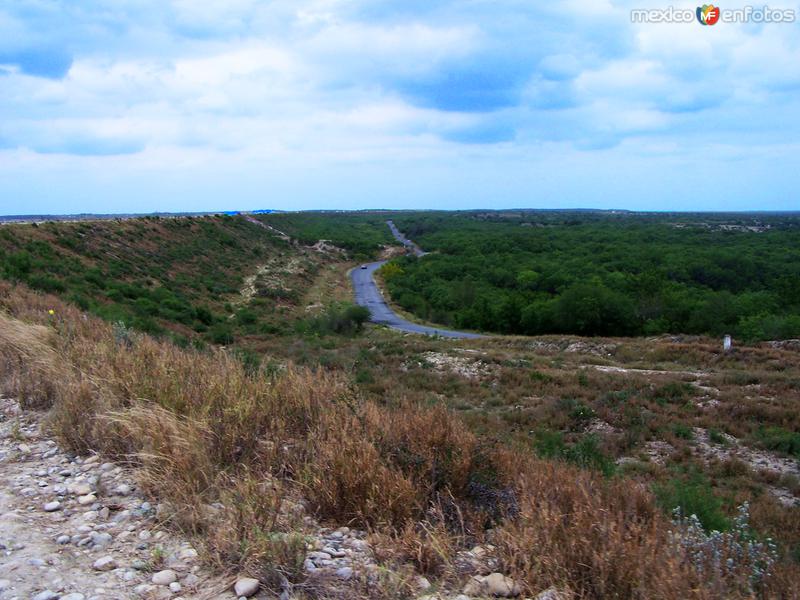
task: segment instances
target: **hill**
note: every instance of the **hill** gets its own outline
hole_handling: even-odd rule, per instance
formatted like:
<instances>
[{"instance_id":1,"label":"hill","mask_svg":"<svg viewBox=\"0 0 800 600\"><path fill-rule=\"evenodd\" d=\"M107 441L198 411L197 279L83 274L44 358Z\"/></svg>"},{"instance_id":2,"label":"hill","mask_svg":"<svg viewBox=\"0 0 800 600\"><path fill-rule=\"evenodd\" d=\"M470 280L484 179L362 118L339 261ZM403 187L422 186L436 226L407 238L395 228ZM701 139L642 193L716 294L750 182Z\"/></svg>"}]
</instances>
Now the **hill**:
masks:
<instances>
[{"instance_id":1,"label":"hill","mask_svg":"<svg viewBox=\"0 0 800 600\"><path fill-rule=\"evenodd\" d=\"M189 219L179 227L156 220L97 224L90 231L72 223L2 227L3 272L12 279L0 284L0 361L5 395L49 412L51 426L65 449L133 458L152 498L167 507L170 525L193 536L209 564L249 571L277 590L285 579L312 597L414 598L422 594L414 578L424 574L447 599L471 584L470 573L493 571L509 576L531 597L553 586L580 598L708 598L793 597L800 556L798 460L800 361L793 342L736 344L724 353L719 339L695 335L664 335L647 337L501 336L455 341L408 335L347 320L348 268L389 241L385 213L259 216L268 229L241 216ZM289 508L298 506L326 526L370 530L369 548L386 577L360 572L350 581L326 587L302 564L307 552L296 536L312 534ZM166 306L141 325L137 299L155 299L160 287L213 315L212 323L183 322ZM713 562L720 553L741 554L751 542L754 554L723 568ZM234 334L219 348L211 332L222 324ZM145 296L117 296L128 284L147 291ZM196 507L222 505L226 512L211 517ZM370 230L364 248L347 242ZM105 277L101 286L87 278L94 268ZM111 268L118 259L124 263L119 278ZM418 216L396 213L394 221Z\"/></svg>"}]
</instances>

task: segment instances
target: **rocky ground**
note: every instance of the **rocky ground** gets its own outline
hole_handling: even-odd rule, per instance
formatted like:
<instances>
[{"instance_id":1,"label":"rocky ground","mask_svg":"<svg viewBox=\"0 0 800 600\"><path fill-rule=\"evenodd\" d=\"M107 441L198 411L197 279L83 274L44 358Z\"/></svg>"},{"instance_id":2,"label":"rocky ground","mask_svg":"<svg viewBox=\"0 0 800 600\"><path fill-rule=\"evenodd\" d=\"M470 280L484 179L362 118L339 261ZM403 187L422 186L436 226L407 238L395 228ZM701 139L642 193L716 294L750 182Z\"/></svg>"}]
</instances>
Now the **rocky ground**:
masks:
<instances>
[{"instance_id":1,"label":"rocky ground","mask_svg":"<svg viewBox=\"0 0 800 600\"><path fill-rule=\"evenodd\" d=\"M22 411L16 401L0 398L0 600L180 600L184 599L234 600L238 597L273 598L246 574L225 576L216 574L203 565L190 542L160 526L159 511L138 489L133 472L125 466L104 461L100 456L78 457L65 452L42 430L42 413ZM281 600L293 600L308 591L344 598L386 574L375 562L365 532L346 528L332 529L316 526L310 536L305 564L306 582L297 588L284 590ZM471 574L462 593L437 591L421 576L413 584L422 600L469 600L474 597L519 597L519 586L512 580L492 570L481 546L459 556L465 575Z\"/></svg>"},{"instance_id":2,"label":"rocky ground","mask_svg":"<svg viewBox=\"0 0 800 600\"><path fill-rule=\"evenodd\" d=\"M155 508L138 491L130 472L121 466L105 462L97 456L82 458L69 455L58 448L55 442L42 434L38 414L21 412L16 402L4 398L0 403L0 599L5 600L95 600L141 598L150 599L227 597L223 593L230 583L214 577L200 566L195 548L159 527Z\"/></svg>"}]
</instances>

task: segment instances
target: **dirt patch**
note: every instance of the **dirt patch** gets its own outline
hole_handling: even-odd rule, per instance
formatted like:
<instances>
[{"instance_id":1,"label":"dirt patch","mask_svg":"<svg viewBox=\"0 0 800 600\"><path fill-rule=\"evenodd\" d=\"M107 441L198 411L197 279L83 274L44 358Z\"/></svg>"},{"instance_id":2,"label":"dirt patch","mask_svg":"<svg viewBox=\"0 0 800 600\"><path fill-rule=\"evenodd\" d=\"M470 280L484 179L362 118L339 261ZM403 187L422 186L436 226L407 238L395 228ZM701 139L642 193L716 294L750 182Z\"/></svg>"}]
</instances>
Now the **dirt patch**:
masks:
<instances>
[{"instance_id":1,"label":"dirt patch","mask_svg":"<svg viewBox=\"0 0 800 600\"><path fill-rule=\"evenodd\" d=\"M533 351L547 354L563 352L577 354L588 354L607 357L612 355L619 346L619 344L607 342L597 342L582 340L560 339L556 340L536 340L527 345Z\"/></svg>"},{"instance_id":2,"label":"dirt patch","mask_svg":"<svg viewBox=\"0 0 800 600\"><path fill-rule=\"evenodd\" d=\"M598 371L609 373L634 374L641 375L673 375L688 376L696 378L700 378L709 377L709 373L698 371L671 371L647 369L629 368L600 365L589 365L582 368L591 368Z\"/></svg>"},{"instance_id":3,"label":"dirt patch","mask_svg":"<svg viewBox=\"0 0 800 600\"><path fill-rule=\"evenodd\" d=\"M428 367L440 373L452 373L468 379L478 379L491 374L492 370L491 366L478 359L469 358L460 356L454 356L443 353L429 351L422 354L422 360L406 362L406 369L413 367Z\"/></svg>"},{"instance_id":4,"label":"dirt patch","mask_svg":"<svg viewBox=\"0 0 800 600\"><path fill-rule=\"evenodd\" d=\"M767 347L778 349L794 351L800 351L800 339L789 339L791 340L771 341L765 343Z\"/></svg>"},{"instance_id":5,"label":"dirt patch","mask_svg":"<svg viewBox=\"0 0 800 600\"><path fill-rule=\"evenodd\" d=\"M639 454L639 457L631 456L625 456L621 457L616 460L617 465L635 464L640 463L642 459L655 465L664 466L669 458L677 449L667 442L660 440L652 440L645 443Z\"/></svg>"},{"instance_id":6,"label":"dirt patch","mask_svg":"<svg viewBox=\"0 0 800 600\"><path fill-rule=\"evenodd\" d=\"M302 259L298 257L276 257L267 263L257 266L255 273L244 278L244 282L240 292L239 304L246 304L263 290L279 290L281 296L293 291L286 284L287 277L305 273Z\"/></svg>"},{"instance_id":7,"label":"dirt patch","mask_svg":"<svg viewBox=\"0 0 800 600\"><path fill-rule=\"evenodd\" d=\"M403 256L407 253L405 249L401 247L397 246L383 246L380 252L380 260L389 260L399 256Z\"/></svg>"},{"instance_id":8,"label":"dirt patch","mask_svg":"<svg viewBox=\"0 0 800 600\"><path fill-rule=\"evenodd\" d=\"M347 251L334 245L328 240L319 240L314 245L306 247L309 249L322 254L331 255L345 255Z\"/></svg>"},{"instance_id":9,"label":"dirt patch","mask_svg":"<svg viewBox=\"0 0 800 600\"><path fill-rule=\"evenodd\" d=\"M590 421L586 428L586 433L596 434L605 436L620 435L624 432L621 430L613 426L607 422L596 418Z\"/></svg>"},{"instance_id":10,"label":"dirt patch","mask_svg":"<svg viewBox=\"0 0 800 600\"><path fill-rule=\"evenodd\" d=\"M701 428L693 428L694 436L693 452L704 461L715 460L724 461L735 459L743 462L754 471L765 471L775 473L781 476L787 476L800 477L800 467L797 460L782 457L770 452L751 448L741 443L736 437L723 433L719 433L722 443L712 443L708 430ZM769 488L783 503L787 503L787 493L792 497L792 503L800 506L800 499L796 498L787 490L781 491L781 488Z\"/></svg>"}]
</instances>

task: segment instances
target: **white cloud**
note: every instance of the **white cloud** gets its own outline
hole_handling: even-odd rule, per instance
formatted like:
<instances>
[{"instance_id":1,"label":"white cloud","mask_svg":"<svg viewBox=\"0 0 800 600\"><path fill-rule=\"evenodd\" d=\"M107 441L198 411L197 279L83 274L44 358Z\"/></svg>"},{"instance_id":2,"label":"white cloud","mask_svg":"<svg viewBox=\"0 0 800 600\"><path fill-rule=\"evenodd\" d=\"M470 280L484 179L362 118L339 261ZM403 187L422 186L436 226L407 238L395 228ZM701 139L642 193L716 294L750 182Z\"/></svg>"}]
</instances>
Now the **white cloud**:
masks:
<instances>
[{"instance_id":1,"label":"white cloud","mask_svg":"<svg viewBox=\"0 0 800 600\"><path fill-rule=\"evenodd\" d=\"M319 173L365 163L384 173L397 163L426 172L429 163L475 167L482 162L502 174L513 164L545 159L555 143L560 157L581 166L584 154L613 154L618 162L695 155L710 147L724 160L733 160L752 146L775 163L800 131L800 38L797 25L750 27L721 24L712 30L696 25L634 25L629 22L630 3L601 0L540 7L521 2L379 5L353 0L276 1L237 0L217 5L179 0L166 4L151 2L60 4L52 10L20 0L26 10L0 9L0 62L8 65L0 74L0 157L9 173L31 169L38 161L42 172L63 179L63 167L85 172L84 182L101 163L107 177L142 169L161 171L207 169L208 173L256 180L264 162L276 169L312 168ZM42 39L42 31L58 31L47 42L73 52L71 66L62 79L26 75L13 54ZM469 103L429 101L487 89L501 100L471 111ZM407 93L418 82L427 99ZM65 26L57 27L60 12Z\"/></svg>"}]
</instances>

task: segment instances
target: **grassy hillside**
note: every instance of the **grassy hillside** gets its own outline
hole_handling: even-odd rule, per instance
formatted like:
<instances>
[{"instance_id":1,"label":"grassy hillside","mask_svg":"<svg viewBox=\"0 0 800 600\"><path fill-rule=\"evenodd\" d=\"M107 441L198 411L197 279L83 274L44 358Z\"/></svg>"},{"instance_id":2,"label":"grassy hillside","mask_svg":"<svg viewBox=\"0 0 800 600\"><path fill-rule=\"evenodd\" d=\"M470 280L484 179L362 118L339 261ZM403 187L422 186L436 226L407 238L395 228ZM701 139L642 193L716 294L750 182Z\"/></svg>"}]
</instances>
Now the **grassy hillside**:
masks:
<instances>
[{"instance_id":1,"label":"grassy hillside","mask_svg":"<svg viewBox=\"0 0 800 600\"><path fill-rule=\"evenodd\" d=\"M382 246L396 243L386 225L386 220L390 218L387 212L370 211L360 213L326 212L276 213L258 216L259 220L270 225L307 245L313 244L319 240L329 240L337 246L345 249L359 259L373 258Z\"/></svg>"},{"instance_id":2,"label":"grassy hillside","mask_svg":"<svg viewBox=\"0 0 800 600\"><path fill-rule=\"evenodd\" d=\"M29 225L6 225L0 228L0 278L24 283L39 291L56 293L88 312L142 331L168 335L181 344L204 341L229 345L235 338L286 332L289 316L295 317L306 293L324 269L346 259L335 252L317 252L286 241L242 217L211 216L206 217L163 219L153 217L127 220Z\"/></svg>"}]
</instances>

